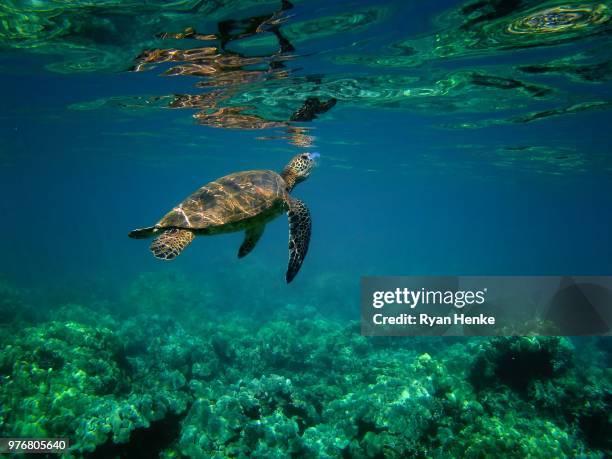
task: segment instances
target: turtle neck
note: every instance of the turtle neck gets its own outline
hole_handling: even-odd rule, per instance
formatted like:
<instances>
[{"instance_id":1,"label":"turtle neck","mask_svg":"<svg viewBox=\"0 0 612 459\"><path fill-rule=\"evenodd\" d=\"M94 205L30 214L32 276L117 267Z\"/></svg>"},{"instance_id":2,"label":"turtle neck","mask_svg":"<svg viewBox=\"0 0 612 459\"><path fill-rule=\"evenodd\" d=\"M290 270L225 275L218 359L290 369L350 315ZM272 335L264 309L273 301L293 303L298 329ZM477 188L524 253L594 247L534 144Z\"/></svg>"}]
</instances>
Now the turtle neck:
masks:
<instances>
[{"instance_id":1,"label":"turtle neck","mask_svg":"<svg viewBox=\"0 0 612 459\"><path fill-rule=\"evenodd\" d=\"M291 192L297 183L299 183L297 174L290 168L289 169L288 167L283 170L281 174L280 174L284 181L285 181L286 185L287 192Z\"/></svg>"}]
</instances>

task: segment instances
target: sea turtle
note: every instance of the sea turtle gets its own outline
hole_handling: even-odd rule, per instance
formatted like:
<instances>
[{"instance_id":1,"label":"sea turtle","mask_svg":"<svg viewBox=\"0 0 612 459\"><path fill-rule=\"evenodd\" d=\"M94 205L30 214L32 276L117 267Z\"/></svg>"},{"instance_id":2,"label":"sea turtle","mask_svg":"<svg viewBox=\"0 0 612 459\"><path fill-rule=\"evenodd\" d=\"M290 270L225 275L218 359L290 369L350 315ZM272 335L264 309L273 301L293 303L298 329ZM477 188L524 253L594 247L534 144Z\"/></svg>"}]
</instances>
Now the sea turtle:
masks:
<instances>
[{"instance_id":1,"label":"sea turtle","mask_svg":"<svg viewBox=\"0 0 612 459\"><path fill-rule=\"evenodd\" d=\"M151 251L156 258L167 260L175 259L197 235L210 235L245 230L245 237L237 256L241 258L251 252L261 237L268 222L287 210L289 222L289 260L286 276L287 284L293 280L300 268L308 250L311 231L311 218L307 206L301 201L290 196L293 187L307 178L315 164L316 153L303 153L294 157L280 174L270 170L254 170L234 173L220 178L201 187L168 213L154 226L130 231L129 238L145 238L157 236L150 246Z\"/></svg>"}]
</instances>

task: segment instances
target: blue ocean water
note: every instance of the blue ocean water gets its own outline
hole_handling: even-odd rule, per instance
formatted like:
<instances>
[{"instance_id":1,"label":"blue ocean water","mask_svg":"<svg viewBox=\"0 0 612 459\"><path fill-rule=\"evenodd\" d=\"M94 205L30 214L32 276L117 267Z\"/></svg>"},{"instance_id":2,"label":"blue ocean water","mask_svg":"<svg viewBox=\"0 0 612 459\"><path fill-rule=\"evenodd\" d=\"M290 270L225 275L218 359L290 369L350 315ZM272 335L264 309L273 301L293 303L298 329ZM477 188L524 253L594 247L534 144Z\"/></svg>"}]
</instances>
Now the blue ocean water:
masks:
<instances>
[{"instance_id":1,"label":"blue ocean water","mask_svg":"<svg viewBox=\"0 0 612 459\"><path fill-rule=\"evenodd\" d=\"M149 293L168 302L159 314L180 310L204 320L211 311L226 313L236 321L255 317L265 323L286 306L346 323L359 320L359 280L369 275L612 275L612 159L610 152L612 89L610 82L610 2L465 1L217 2L108 2L8 2L0 8L0 73L2 122L0 126L0 230L1 276L43 320L53 320L56 308L74 303L123 318L132 314L125 295L143 275L165 291ZM294 283L285 284L288 223L284 215L270 223L253 253L241 260L236 257L243 233L198 238L175 260L166 263L151 256L147 241L128 239L131 229L152 225L196 188L231 172L253 169L281 170L293 156L305 151L320 152L320 162L308 180L296 186L291 194L309 205L313 222L310 250ZM312 96L322 103L335 98L336 105L308 120L289 119ZM593 454L609 452L609 443L587 446ZM5 413L4 433L18 435L9 418ZM9 334L30 333L20 321ZM209 298L189 302L194 291ZM224 451L221 456L249 454ZM197 60L184 50L202 54Z\"/></svg>"}]
</instances>

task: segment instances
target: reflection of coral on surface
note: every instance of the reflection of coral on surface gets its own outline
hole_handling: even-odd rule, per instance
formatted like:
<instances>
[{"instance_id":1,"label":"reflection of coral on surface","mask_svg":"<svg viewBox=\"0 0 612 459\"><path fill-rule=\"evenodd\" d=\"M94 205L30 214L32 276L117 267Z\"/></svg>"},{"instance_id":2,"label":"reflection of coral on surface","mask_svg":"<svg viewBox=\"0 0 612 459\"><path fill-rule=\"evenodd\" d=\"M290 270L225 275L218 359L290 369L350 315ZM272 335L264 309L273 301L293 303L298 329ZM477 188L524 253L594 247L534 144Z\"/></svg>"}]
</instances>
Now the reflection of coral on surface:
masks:
<instances>
[{"instance_id":1,"label":"reflection of coral on surface","mask_svg":"<svg viewBox=\"0 0 612 459\"><path fill-rule=\"evenodd\" d=\"M509 33L525 34L548 33L558 33L574 29L579 29L607 22L610 18L607 7L603 4L596 5L581 5L577 6L563 5L539 11L517 19L508 25L507 29Z\"/></svg>"}]
</instances>

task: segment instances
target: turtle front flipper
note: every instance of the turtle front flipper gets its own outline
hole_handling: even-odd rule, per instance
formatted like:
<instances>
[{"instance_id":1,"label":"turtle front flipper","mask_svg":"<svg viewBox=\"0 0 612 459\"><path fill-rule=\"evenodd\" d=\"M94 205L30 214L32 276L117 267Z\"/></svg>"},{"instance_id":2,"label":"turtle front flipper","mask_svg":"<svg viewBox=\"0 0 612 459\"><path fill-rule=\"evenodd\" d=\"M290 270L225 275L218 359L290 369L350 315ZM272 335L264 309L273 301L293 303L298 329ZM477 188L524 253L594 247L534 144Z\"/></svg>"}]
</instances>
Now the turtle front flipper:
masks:
<instances>
[{"instance_id":1,"label":"turtle front flipper","mask_svg":"<svg viewBox=\"0 0 612 459\"><path fill-rule=\"evenodd\" d=\"M246 229L245 238L238 252L238 258L242 258L251 252L261 237L265 229L265 225L260 225Z\"/></svg>"},{"instance_id":2,"label":"turtle front flipper","mask_svg":"<svg viewBox=\"0 0 612 459\"><path fill-rule=\"evenodd\" d=\"M289 261L286 276L286 282L290 283L297 274L308 251L311 233L311 218L310 213L307 207L302 201L296 199L292 199L288 202L289 206L288 216L289 222Z\"/></svg>"},{"instance_id":3,"label":"turtle front flipper","mask_svg":"<svg viewBox=\"0 0 612 459\"><path fill-rule=\"evenodd\" d=\"M188 244L191 243L195 236L193 232L189 230L173 228L165 231L152 242L150 249L153 254L156 258L167 260L171 260L177 257Z\"/></svg>"}]
</instances>

